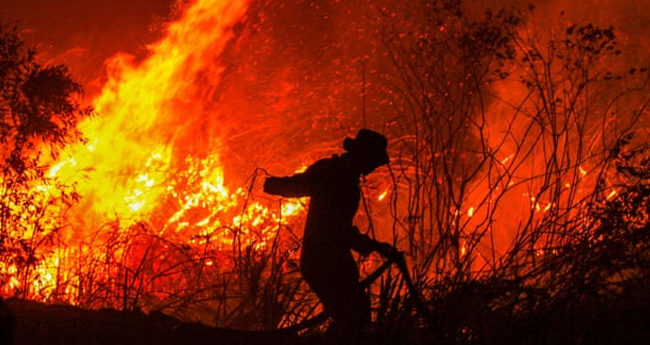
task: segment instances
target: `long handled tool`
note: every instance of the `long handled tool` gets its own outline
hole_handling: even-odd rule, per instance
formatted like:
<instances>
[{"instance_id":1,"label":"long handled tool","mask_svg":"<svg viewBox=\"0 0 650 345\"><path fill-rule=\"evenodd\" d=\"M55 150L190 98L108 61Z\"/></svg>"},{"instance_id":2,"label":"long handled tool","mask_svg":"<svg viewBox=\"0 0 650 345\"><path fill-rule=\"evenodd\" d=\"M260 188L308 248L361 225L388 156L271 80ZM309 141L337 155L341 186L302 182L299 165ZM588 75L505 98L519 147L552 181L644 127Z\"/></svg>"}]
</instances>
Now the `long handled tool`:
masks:
<instances>
[{"instance_id":1,"label":"long handled tool","mask_svg":"<svg viewBox=\"0 0 650 345\"><path fill-rule=\"evenodd\" d=\"M319 324L327 319L328 314L324 311L309 319L303 321L297 324L284 328L279 329L271 332L280 332L284 334L291 333L296 333L302 330L313 327ZM395 262L389 259L383 263L380 267L360 281L361 286L364 288L368 287L373 282L379 277Z\"/></svg>"},{"instance_id":2,"label":"long handled tool","mask_svg":"<svg viewBox=\"0 0 650 345\"><path fill-rule=\"evenodd\" d=\"M425 304L419 292L416 288L410 276L403 254L395 249L383 264L373 272L364 278L360 283L365 288L367 287L379 277L394 263L398 268L415 303L416 310L425 321L431 330L434 329L430 312L428 308ZM273 332L291 333L295 333L305 329L310 328L319 324L327 319L327 312L321 312L315 316L292 326L276 330Z\"/></svg>"},{"instance_id":3,"label":"long handled tool","mask_svg":"<svg viewBox=\"0 0 650 345\"><path fill-rule=\"evenodd\" d=\"M425 304L419 292L416 288L410 276L403 253L396 250L395 251L392 256L391 261L394 261L402 275L410 294L415 302L416 310L425 321L432 332L434 329L433 321L430 312L428 308Z\"/></svg>"},{"instance_id":4,"label":"long handled tool","mask_svg":"<svg viewBox=\"0 0 650 345\"><path fill-rule=\"evenodd\" d=\"M202 334L211 339L216 334L221 337L227 336L233 339L238 339L239 343L243 343L256 345L261 344L280 344L291 343L291 340L284 341L280 339L292 339L301 331L315 326L321 323L327 319L327 315L324 311L309 319L289 327L268 331L243 331L218 329L211 329L207 330L195 324L183 324L175 328L174 332L176 337L185 341L188 339L204 339L202 338L196 338L198 334ZM360 282L363 287L367 287L385 272L393 263L396 264L402 274L409 291L416 304L417 311L433 331L432 321L428 310L410 277L402 254L395 250L382 265L373 272L367 276ZM194 343L205 343L203 341L190 343ZM196 331L203 330L203 333Z\"/></svg>"}]
</instances>

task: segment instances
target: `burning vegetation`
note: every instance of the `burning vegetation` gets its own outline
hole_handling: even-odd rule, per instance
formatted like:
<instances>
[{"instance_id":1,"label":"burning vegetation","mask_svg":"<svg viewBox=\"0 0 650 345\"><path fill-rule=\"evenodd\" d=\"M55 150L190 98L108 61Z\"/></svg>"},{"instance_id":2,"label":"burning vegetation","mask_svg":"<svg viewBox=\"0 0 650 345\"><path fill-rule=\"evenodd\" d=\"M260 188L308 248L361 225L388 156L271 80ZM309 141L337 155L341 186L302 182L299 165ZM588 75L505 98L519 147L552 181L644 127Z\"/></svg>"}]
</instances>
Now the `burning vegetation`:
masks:
<instances>
[{"instance_id":1,"label":"burning vegetation","mask_svg":"<svg viewBox=\"0 0 650 345\"><path fill-rule=\"evenodd\" d=\"M0 289L2 296L73 305L87 309L109 308L165 314L218 327L266 331L295 325L318 314L322 307L300 278L297 263L307 200L273 198L261 192L266 171L280 175L302 170L306 162L340 151L340 140L365 125L388 136L391 164L365 183L357 226L374 238L390 242L405 253L413 284L426 303L426 314L395 268L390 268L369 288L373 296L373 316L378 332L398 341L466 344L609 343L648 335L650 315L649 199L650 163L647 144L650 91L647 56L630 56L633 45L614 28L577 22L564 13L540 25L534 7L485 10L476 2L430 1L294 2L194 0L183 3L177 19L168 24L161 39L149 45L144 59L121 54L108 60L105 86L87 103L65 66L39 66L35 53L23 46L18 30L5 26L0 33L0 96L2 171L0 214ZM378 256L358 257L365 275L382 265Z\"/></svg>"}]
</instances>

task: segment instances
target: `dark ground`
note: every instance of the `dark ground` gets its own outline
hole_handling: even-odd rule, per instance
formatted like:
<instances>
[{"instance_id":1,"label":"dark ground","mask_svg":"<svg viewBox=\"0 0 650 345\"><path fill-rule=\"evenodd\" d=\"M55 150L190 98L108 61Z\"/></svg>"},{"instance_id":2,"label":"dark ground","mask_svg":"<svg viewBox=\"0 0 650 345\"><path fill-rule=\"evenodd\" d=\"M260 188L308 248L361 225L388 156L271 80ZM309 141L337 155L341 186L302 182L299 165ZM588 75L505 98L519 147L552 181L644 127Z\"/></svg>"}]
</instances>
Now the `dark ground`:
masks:
<instances>
[{"instance_id":1,"label":"dark ground","mask_svg":"<svg viewBox=\"0 0 650 345\"><path fill-rule=\"evenodd\" d=\"M47 305L36 302L11 299L4 301L13 315L14 324L13 329L14 345L98 345L109 344L132 345L154 344L158 345L185 344L189 345L194 344L250 345L261 344L269 345L318 343L318 339L299 338L295 336L281 335L265 332L250 332L213 328L198 324L185 323L161 314L146 315L138 312L126 312L106 309L100 310L87 310L67 305Z\"/></svg>"},{"instance_id":2,"label":"dark ground","mask_svg":"<svg viewBox=\"0 0 650 345\"><path fill-rule=\"evenodd\" d=\"M225 345L326 345L326 341L321 334L302 336L278 332L252 332L215 328L199 324L185 323L165 315L154 313L147 315L140 312L127 312L107 309L99 310L88 310L66 305L48 305L31 301L10 299L3 302L13 316L13 344L0 341L0 345L109 345L145 345L149 344L164 345L180 344ZM568 315L560 312L549 320L535 322L491 315L478 330L483 329L479 338L448 335L447 341L416 341L417 344L437 343L458 345L465 344L533 345L544 344L588 344L601 345L636 344L641 345L650 344L650 312L633 308L624 311L600 313L588 317L574 311ZM377 345L410 344L391 337L373 337L369 344ZM6 312L0 303L0 321ZM4 322L0 322L0 339L2 336Z\"/></svg>"}]
</instances>

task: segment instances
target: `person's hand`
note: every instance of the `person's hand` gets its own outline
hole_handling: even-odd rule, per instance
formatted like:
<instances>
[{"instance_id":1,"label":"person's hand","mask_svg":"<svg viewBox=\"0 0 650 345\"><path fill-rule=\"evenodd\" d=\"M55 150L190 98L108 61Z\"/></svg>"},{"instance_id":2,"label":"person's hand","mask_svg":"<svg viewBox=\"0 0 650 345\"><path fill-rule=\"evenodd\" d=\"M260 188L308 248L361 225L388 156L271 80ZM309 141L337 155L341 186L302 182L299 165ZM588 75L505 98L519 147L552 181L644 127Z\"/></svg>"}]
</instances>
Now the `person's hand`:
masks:
<instances>
[{"instance_id":1,"label":"person's hand","mask_svg":"<svg viewBox=\"0 0 650 345\"><path fill-rule=\"evenodd\" d=\"M281 192L280 184L278 183L279 179L275 177L269 176L264 180L263 191L266 193L277 195Z\"/></svg>"},{"instance_id":2,"label":"person's hand","mask_svg":"<svg viewBox=\"0 0 650 345\"><path fill-rule=\"evenodd\" d=\"M269 190L272 189L272 183L273 185L272 178L273 177L267 177L264 182L263 189L264 192L269 193Z\"/></svg>"},{"instance_id":3,"label":"person's hand","mask_svg":"<svg viewBox=\"0 0 650 345\"><path fill-rule=\"evenodd\" d=\"M376 251L381 255L387 259L392 261L396 261L400 259L401 255L401 253L393 246L388 243L384 242L378 242L375 248L375 252Z\"/></svg>"}]
</instances>

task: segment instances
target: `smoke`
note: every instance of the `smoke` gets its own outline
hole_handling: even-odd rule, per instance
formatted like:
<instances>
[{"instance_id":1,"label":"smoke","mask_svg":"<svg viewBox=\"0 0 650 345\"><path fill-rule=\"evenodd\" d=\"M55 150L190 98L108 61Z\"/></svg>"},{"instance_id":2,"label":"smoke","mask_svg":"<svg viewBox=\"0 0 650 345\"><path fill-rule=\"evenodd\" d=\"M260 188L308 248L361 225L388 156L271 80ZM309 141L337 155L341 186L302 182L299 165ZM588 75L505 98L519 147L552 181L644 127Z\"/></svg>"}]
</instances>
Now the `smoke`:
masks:
<instances>
[{"instance_id":1,"label":"smoke","mask_svg":"<svg viewBox=\"0 0 650 345\"><path fill-rule=\"evenodd\" d=\"M37 48L41 64L66 64L75 78L84 85L89 97L96 94L106 80L104 62L118 52L125 52L138 57L143 57L147 52L146 45L159 38L165 23L177 16L175 0L102 0L94 1L72 0L54 0L50 1L28 0L24 1L12 0L5 0L0 3L0 22L10 25L17 25L22 31L22 37L28 45Z\"/></svg>"},{"instance_id":2,"label":"smoke","mask_svg":"<svg viewBox=\"0 0 650 345\"><path fill-rule=\"evenodd\" d=\"M535 9L535 14L532 18L536 26L543 27L551 25L559 20L584 24L590 23L602 27L613 26L623 44L627 45L627 49L634 50L633 54L639 55L639 61L647 60L648 52L646 48L650 44L647 33L650 28L650 12L646 11L650 4L649 0L631 0L627 1L599 0L572 1L552 0L531 1L523 0L497 0L488 2L496 7L503 6L514 6L522 8L532 5Z\"/></svg>"},{"instance_id":3,"label":"smoke","mask_svg":"<svg viewBox=\"0 0 650 345\"><path fill-rule=\"evenodd\" d=\"M223 165L227 184L233 187L242 186L255 168L262 167L277 175L289 174L302 166L341 150L340 143L345 136L353 135L363 125L383 132L391 119L390 108L383 97L382 73L389 69L381 41L381 24L378 19L380 6L395 8L409 5L388 0L348 2L319 0L311 1L279 1L257 0L252 2L246 14L233 29L233 36L219 55L196 52L206 66L212 65L216 71L206 67L184 80L183 91L164 96L167 116L154 123L124 122L119 132L127 136L166 136L161 141L175 145L170 149L176 157L188 155L206 156L217 151ZM154 53L150 48L165 35L167 24L181 16L191 3L173 3L169 0L107 1L94 2L61 0L47 2L7 0L0 5L3 21L18 21L25 30L24 36L39 49L43 63L66 63L87 89L91 98L103 88L109 76L115 78L122 62L136 67ZM630 1L624 2L592 0L570 3L548 0L535 2L530 27L541 30L566 27L572 23L614 26L632 65L647 60L649 14L645 10L648 1ZM529 2L522 0L476 1L464 2L479 14L487 7L528 7ZM131 114L138 120L143 110ZM170 115L169 109L177 109L178 114ZM154 130L142 131L143 126Z\"/></svg>"},{"instance_id":4,"label":"smoke","mask_svg":"<svg viewBox=\"0 0 650 345\"><path fill-rule=\"evenodd\" d=\"M384 96L384 75L392 67L381 41L380 5L395 8L409 7L401 0L362 1L304 0L284 1L252 0L245 14L238 13L224 26L219 15L193 23L170 38L168 28L198 1L174 2L170 0L106 0L90 2L83 0L52 0L45 3L38 0L4 0L0 5L1 21L18 22L28 43L37 47L42 63L65 63L87 90L88 99L98 107L98 120L85 124L84 130L94 133L85 153L74 152L66 157L66 168L83 170L79 185L85 207L103 207L104 212L155 212L169 204L158 223L176 226L182 215L191 214L193 224L204 228L217 227L217 210L226 198L204 203L208 195L226 194L222 181L232 190L245 185L254 168L264 167L273 175L286 175L307 164L341 150L341 140L364 127L386 132L391 122L392 110ZM531 28L563 27L573 22L615 27L632 63L647 61L648 1L619 2L591 0L569 4L557 1L536 1ZM528 7L527 1L478 0L465 2L479 13L488 5L494 8L506 6ZM182 42L184 51L164 50L160 46ZM508 202L527 208L520 195ZM175 171L183 178L182 183L170 184ZM103 142L94 140L103 132L110 132ZM74 166L83 159L87 159L85 166ZM175 54L180 57L175 65L172 60ZM88 214L79 211L80 217L89 218Z\"/></svg>"},{"instance_id":5,"label":"smoke","mask_svg":"<svg viewBox=\"0 0 650 345\"><path fill-rule=\"evenodd\" d=\"M382 51L376 19L378 5L392 6L390 1L377 2L369 1L350 2L332 1L277 1L259 0L252 3L245 22L223 58L226 71L221 87L207 95L215 101L213 115L205 121L210 128L208 135L225 137L228 159L237 167L234 176L245 175L258 165L266 166L278 173L285 173L309 161L337 150L342 139L364 125L382 130L385 119L380 106L381 98L375 87ZM168 22L178 17L187 4L170 0L108 1L56 0L44 2L36 0L5 0L0 5L0 21L17 22L25 31L23 36L38 49L43 63L65 63L86 88L89 98L96 94L106 81L106 60L120 52L125 52L138 60L150 53L147 46L161 37ZM649 0L613 1L592 0L568 3L560 0L534 1L536 9L533 18L541 24L559 20L559 13L564 12L563 20L616 26L622 39L640 60L647 55L649 14L646 10ZM467 1L468 6L480 9L489 6L494 8L513 6L524 8L531 2L524 0L496 0L492 1ZM250 159L250 152L270 152L253 163Z\"/></svg>"}]
</instances>

